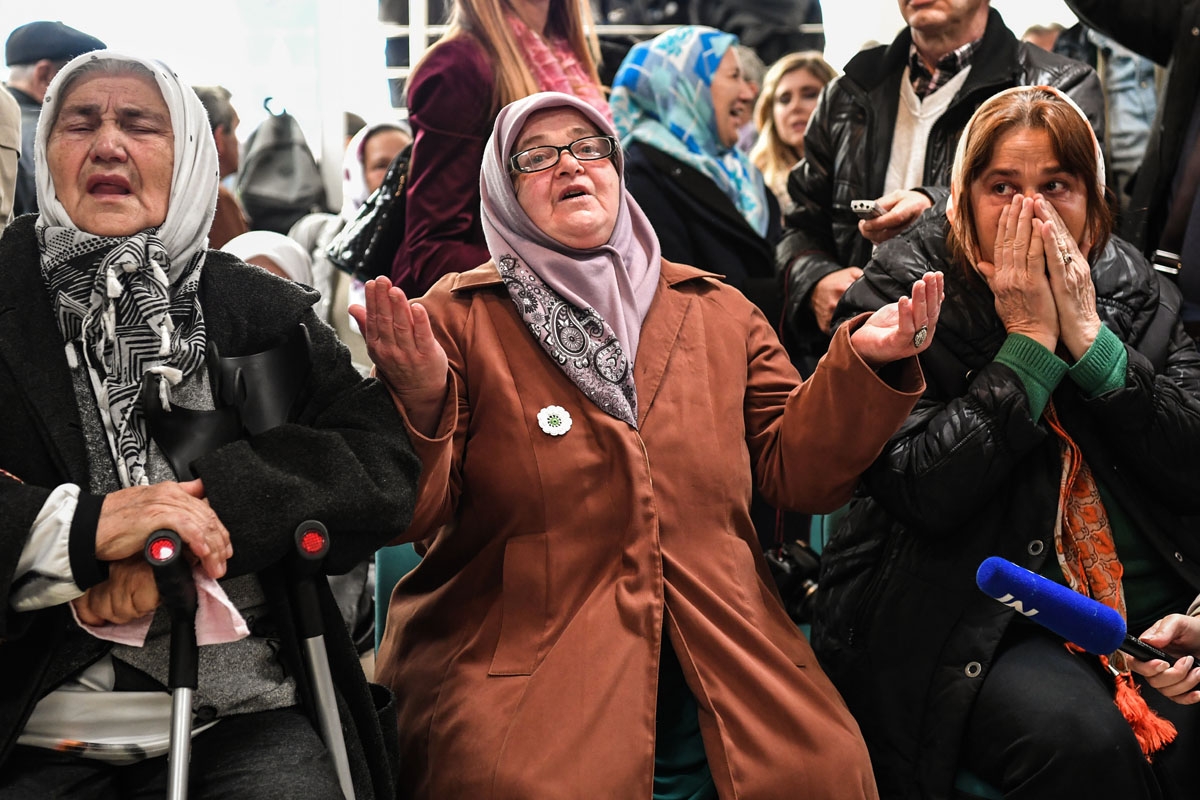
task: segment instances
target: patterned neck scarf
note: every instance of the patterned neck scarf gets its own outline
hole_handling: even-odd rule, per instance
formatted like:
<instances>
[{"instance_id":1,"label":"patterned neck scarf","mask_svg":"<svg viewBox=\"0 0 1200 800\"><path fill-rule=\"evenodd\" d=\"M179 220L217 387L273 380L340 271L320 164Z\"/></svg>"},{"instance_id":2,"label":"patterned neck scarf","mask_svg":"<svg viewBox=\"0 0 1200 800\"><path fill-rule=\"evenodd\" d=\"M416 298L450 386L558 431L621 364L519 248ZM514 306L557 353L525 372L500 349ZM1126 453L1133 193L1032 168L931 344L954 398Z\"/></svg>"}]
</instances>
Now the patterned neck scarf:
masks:
<instances>
[{"instance_id":1,"label":"patterned neck scarf","mask_svg":"<svg viewBox=\"0 0 1200 800\"><path fill-rule=\"evenodd\" d=\"M909 78L917 98L923 99L938 90L956 75L972 63L973 56L980 46L982 38L963 45L938 59L932 73L927 68L914 43L910 45L909 58Z\"/></svg>"},{"instance_id":2,"label":"patterned neck scarf","mask_svg":"<svg viewBox=\"0 0 1200 800\"><path fill-rule=\"evenodd\" d=\"M1059 511L1054 534L1057 557L1068 586L1075 591L1096 600L1126 616L1126 609L1122 583L1123 567L1116 552L1111 525L1094 477L1079 448L1062 425L1051 401L1046 410L1045 419L1060 440L1063 462L1059 493ZM1116 685L1116 703L1133 730L1143 753L1149 756L1174 740L1177 731L1172 723L1160 717L1149 708L1139 693L1129 671L1125 654L1118 651L1107 656L1100 656L1103 666L1114 674Z\"/></svg>"},{"instance_id":3,"label":"patterned neck scarf","mask_svg":"<svg viewBox=\"0 0 1200 800\"><path fill-rule=\"evenodd\" d=\"M740 148L723 146L718 136L710 83L725 52L737 42L736 36L701 26L680 26L630 48L614 79L611 97L614 119L623 147L638 140L687 164L711 179L728 196L754 231L765 237L769 221L765 186L762 175Z\"/></svg>"},{"instance_id":4,"label":"patterned neck scarf","mask_svg":"<svg viewBox=\"0 0 1200 800\"><path fill-rule=\"evenodd\" d=\"M74 358L74 342L80 342L123 487L150 483L145 470L150 440L138 398L144 374L158 376L157 401L169 406L170 387L203 367L207 336L197 292L219 185L216 150L203 106L191 88L162 63L101 50L74 59L61 70L47 91L36 136L35 157L40 213L35 227L42 271L70 360ZM47 158L49 134L63 99L60 90L66 80L86 63L99 60L126 63L129 71L108 74L152 76L169 110L174 137L172 179L167 213L162 225L121 238L101 237L80 229L57 198Z\"/></svg>"},{"instance_id":5,"label":"patterned neck scarf","mask_svg":"<svg viewBox=\"0 0 1200 800\"><path fill-rule=\"evenodd\" d=\"M523 320L541 347L567 376L595 405L612 416L637 428L637 400L631 365L611 327L593 309L581 309L566 301L537 276L535 272L511 256L503 256L497 263L503 281Z\"/></svg>"},{"instance_id":6,"label":"patterned neck scarf","mask_svg":"<svg viewBox=\"0 0 1200 800\"><path fill-rule=\"evenodd\" d=\"M508 162L527 119L536 112L566 107L579 112L599 133L614 136L613 124L591 105L571 94L539 93L515 102L501 109L484 153L481 183L481 220L489 252L497 263L519 313L550 357L579 388L605 412L636 426L636 409L631 364L636 361L641 327L658 287L661 264L660 246L650 223L621 183L617 216L609 242L594 249L578 250L565 246L535 226L517 200ZM609 391L596 392L597 381L619 386L618 394L626 394L630 401L625 409ZM624 167L619 150L614 159L619 174Z\"/></svg>"},{"instance_id":7,"label":"patterned neck scarf","mask_svg":"<svg viewBox=\"0 0 1200 800\"><path fill-rule=\"evenodd\" d=\"M598 86L580 63L567 41L557 38L545 39L527 26L513 13L506 17L527 65L542 92L562 92L582 99L611 121L613 113Z\"/></svg>"}]
</instances>

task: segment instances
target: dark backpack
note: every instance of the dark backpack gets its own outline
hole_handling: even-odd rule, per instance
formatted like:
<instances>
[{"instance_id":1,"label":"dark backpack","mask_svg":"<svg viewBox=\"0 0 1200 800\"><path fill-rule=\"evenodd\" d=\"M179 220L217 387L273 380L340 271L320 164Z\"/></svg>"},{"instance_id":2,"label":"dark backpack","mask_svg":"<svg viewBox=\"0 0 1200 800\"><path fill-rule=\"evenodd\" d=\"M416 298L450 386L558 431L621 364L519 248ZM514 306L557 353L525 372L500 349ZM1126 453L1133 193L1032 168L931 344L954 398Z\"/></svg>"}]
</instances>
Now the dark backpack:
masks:
<instances>
[{"instance_id":1,"label":"dark backpack","mask_svg":"<svg viewBox=\"0 0 1200 800\"><path fill-rule=\"evenodd\" d=\"M327 211L325 190L318 166L306 142L301 128L296 119L285 111L278 114L272 113L249 137L238 175L237 190L252 229L273 231L286 234L294 223L309 213ZM269 113L269 96L264 103Z\"/></svg>"}]
</instances>

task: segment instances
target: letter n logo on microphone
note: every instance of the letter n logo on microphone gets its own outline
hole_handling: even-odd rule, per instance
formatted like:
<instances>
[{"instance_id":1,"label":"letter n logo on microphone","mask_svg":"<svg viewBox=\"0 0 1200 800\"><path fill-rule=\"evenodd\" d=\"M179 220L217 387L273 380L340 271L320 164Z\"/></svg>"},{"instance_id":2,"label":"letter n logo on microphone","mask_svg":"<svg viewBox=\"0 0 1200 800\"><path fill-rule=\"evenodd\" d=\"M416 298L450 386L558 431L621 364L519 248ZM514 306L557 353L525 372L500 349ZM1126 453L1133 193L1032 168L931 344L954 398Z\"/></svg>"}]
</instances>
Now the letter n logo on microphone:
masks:
<instances>
[{"instance_id":1,"label":"letter n logo on microphone","mask_svg":"<svg viewBox=\"0 0 1200 800\"><path fill-rule=\"evenodd\" d=\"M1037 609L1030 608L1029 610L1025 610L1022 601L1014 598L1013 594L1009 593L1001 597L996 599L1003 604L1013 609L1019 613L1027 617L1032 617L1039 613Z\"/></svg>"}]
</instances>

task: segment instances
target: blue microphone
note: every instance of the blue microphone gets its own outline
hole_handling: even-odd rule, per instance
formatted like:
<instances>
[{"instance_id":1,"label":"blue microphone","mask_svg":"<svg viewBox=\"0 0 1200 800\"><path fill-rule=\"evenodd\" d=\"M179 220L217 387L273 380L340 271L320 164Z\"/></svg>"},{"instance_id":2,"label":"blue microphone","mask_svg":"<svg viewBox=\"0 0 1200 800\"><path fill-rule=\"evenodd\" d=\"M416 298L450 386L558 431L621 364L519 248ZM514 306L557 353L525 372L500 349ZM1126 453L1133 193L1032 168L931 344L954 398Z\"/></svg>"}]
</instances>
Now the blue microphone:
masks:
<instances>
[{"instance_id":1,"label":"blue microphone","mask_svg":"<svg viewBox=\"0 0 1200 800\"><path fill-rule=\"evenodd\" d=\"M1071 589L998 557L989 557L983 561L977 572L977 585L986 594L1090 653L1104 656L1120 649L1142 661L1161 659L1172 663L1174 658L1128 634L1125 621L1116 610Z\"/></svg>"}]
</instances>

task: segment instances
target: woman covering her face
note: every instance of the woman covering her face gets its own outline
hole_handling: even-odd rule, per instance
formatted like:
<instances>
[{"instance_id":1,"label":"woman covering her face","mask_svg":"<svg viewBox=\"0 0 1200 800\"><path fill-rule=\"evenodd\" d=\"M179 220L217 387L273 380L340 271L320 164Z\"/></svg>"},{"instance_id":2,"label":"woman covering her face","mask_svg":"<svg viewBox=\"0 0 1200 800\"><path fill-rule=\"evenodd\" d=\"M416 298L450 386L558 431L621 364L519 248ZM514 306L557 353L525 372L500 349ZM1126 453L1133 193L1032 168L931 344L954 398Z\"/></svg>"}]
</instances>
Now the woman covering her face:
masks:
<instances>
[{"instance_id":1,"label":"woman covering her face","mask_svg":"<svg viewBox=\"0 0 1200 800\"><path fill-rule=\"evenodd\" d=\"M7 690L0 697L0 797L49 797L149 794L165 783L172 696L167 692L169 626L154 622L160 596L142 551L149 536L163 528L176 531L189 551L200 592L225 611L201 625L195 724L191 764L193 797L343 797L329 752L302 706L297 680L304 674L279 567L301 522L317 518L342 533L325 566L343 572L381 546L383 533L407 525L418 466L381 386L359 378L330 331L311 311L315 293L206 246L218 185L217 154L204 109L193 90L162 63L101 50L68 62L47 91L35 151L40 212L14 221L0 239L0 503L6 603L0 613L0 670ZM358 797L391 795L391 771L360 667L336 626L326 625L331 669L348 708L347 730L357 756L355 788ZM252 366L293 341L305 342L303 363L265 383ZM262 411L273 403L286 411L269 418Z\"/></svg>"},{"instance_id":2,"label":"woman covering her face","mask_svg":"<svg viewBox=\"0 0 1200 800\"><path fill-rule=\"evenodd\" d=\"M849 498L858 473L908 411L921 382L910 355L926 347L939 313L940 276L914 281L913 297L846 326L818 375L801 385L771 327L746 299L710 273L662 259L651 222L623 186L624 156L609 120L588 104L566 94L542 93L504 107L485 152L481 212L492 263L443 279L417 304L383 279L367 284L367 307L352 309L426 466L416 519L398 541L422 541L424 559L395 587L376 671L381 682L404 689L398 706L407 797L568 797L581 791L599 797L877 797L859 732L777 598L748 513L753 486L787 508L829 509Z\"/></svg>"},{"instance_id":3,"label":"woman covering her face","mask_svg":"<svg viewBox=\"0 0 1200 800\"><path fill-rule=\"evenodd\" d=\"M914 275L943 268L947 295L936 343L920 356L929 382L920 403L863 479L868 498L855 502L824 554L813 643L862 725L884 793L949 793L956 769L963 764L1010 797L1187 797L1195 789L1195 710L1163 702L1154 692L1139 700L1126 655L1089 656L985 595L975 587L976 569L987 556L1002 557L1117 609L1135 635L1169 610L1184 611L1200 587L1200 549L1184 519L1200 511L1195 487L1200 479L1200 357L1179 323L1179 293L1128 243L1112 236L1098 141L1078 108L1055 89L1028 86L1000 93L979 107L960 140L952 176L950 211L883 245L842 302L847 316L890 302Z\"/></svg>"}]
</instances>

